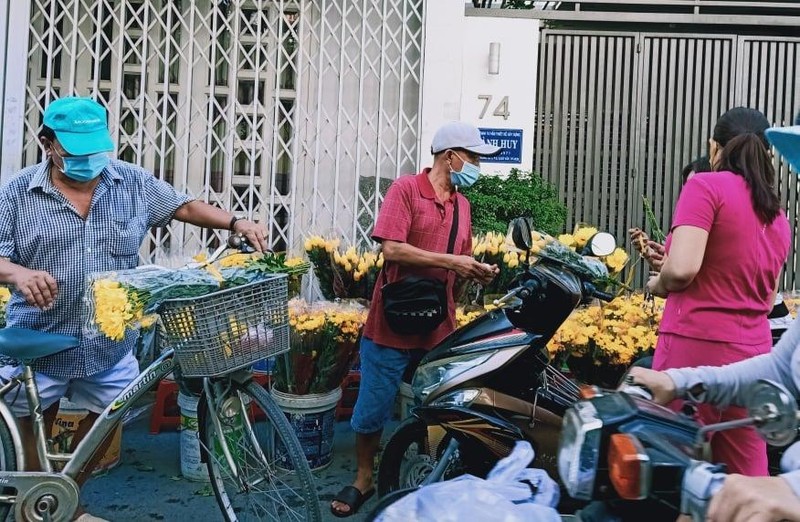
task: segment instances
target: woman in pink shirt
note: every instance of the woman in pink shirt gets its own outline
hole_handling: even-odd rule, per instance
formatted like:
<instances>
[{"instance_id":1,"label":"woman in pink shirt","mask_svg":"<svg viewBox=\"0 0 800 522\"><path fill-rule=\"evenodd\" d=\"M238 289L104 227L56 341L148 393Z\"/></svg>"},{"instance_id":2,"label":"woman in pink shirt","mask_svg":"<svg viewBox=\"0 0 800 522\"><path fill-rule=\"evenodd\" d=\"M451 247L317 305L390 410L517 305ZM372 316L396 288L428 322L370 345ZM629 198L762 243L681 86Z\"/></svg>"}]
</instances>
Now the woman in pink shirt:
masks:
<instances>
[{"instance_id":1,"label":"woman in pink shirt","mask_svg":"<svg viewBox=\"0 0 800 522\"><path fill-rule=\"evenodd\" d=\"M696 174L687 182L678 199L670 236L666 242L667 257L659 274L651 277L647 286L651 293L667 297L653 364L655 370L701 366L721 366L771 351L772 340L767 316L772 306L778 277L787 256L790 242L790 227L774 187L775 174L764 132L770 124L763 114L753 109L739 107L730 110L718 120L710 143L711 164L715 172ZM726 464L731 472L754 476L767 475L766 445L752 428L715 433L711 440L714 459ZM698 419L705 424L740 418L746 413L738 406L720 410L712 406L699 405Z\"/></svg>"}]
</instances>

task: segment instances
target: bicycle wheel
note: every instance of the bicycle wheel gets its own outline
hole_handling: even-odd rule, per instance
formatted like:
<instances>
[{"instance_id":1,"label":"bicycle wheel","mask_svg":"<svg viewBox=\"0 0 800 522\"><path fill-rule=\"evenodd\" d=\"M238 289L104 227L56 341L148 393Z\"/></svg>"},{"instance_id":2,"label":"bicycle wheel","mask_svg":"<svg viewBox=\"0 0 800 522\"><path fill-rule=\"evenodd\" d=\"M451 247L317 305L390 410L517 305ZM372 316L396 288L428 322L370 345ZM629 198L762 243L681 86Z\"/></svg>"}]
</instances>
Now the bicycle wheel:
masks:
<instances>
[{"instance_id":1,"label":"bicycle wheel","mask_svg":"<svg viewBox=\"0 0 800 522\"><path fill-rule=\"evenodd\" d=\"M205 427L200 446L206 460L213 490L226 520L247 522L268 520L283 521L320 521L321 517L318 499L312 475L300 445L287 419L266 391L253 381L244 386L234 383L216 412L232 459L238 469L238 478L234 477L220 444L218 432L214 426L213 412L205 412Z\"/></svg>"},{"instance_id":2,"label":"bicycle wheel","mask_svg":"<svg viewBox=\"0 0 800 522\"><path fill-rule=\"evenodd\" d=\"M1 416L0 418L0 470L5 471L17 471L16 451L9 426ZM6 520L12 505L7 503L0 503L0 520ZM15 494L14 488L5 488L0 491L4 495L11 495Z\"/></svg>"}]
</instances>

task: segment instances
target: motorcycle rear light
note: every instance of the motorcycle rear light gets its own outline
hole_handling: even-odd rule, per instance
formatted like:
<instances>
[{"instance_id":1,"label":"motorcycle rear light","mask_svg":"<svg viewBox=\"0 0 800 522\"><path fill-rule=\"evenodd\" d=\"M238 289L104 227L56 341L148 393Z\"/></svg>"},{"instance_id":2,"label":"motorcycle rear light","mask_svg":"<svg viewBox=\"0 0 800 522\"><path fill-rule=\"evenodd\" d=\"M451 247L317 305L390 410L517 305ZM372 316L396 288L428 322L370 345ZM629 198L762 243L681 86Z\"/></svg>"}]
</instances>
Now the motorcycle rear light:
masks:
<instances>
[{"instance_id":1,"label":"motorcycle rear light","mask_svg":"<svg viewBox=\"0 0 800 522\"><path fill-rule=\"evenodd\" d=\"M615 489L621 498L629 500L639 500L647 498L650 489L651 465L649 457L642 445L635 436L627 434L614 434L610 438L608 457L610 479Z\"/></svg>"},{"instance_id":2,"label":"motorcycle rear light","mask_svg":"<svg viewBox=\"0 0 800 522\"><path fill-rule=\"evenodd\" d=\"M603 395L602 390L598 386L590 385L582 385L580 388L579 395L580 399L587 400L604 396Z\"/></svg>"}]
</instances>

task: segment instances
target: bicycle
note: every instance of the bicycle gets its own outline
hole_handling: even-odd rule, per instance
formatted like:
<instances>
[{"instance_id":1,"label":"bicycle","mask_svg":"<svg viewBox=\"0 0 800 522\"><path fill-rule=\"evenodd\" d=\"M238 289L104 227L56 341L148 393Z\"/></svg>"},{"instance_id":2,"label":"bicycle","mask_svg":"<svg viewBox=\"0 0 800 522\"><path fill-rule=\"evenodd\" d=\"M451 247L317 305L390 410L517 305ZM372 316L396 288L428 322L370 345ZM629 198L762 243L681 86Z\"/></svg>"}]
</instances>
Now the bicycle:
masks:
<instances>
[{"instance_id":1,"label":"bicycle","mask_svg":"<svg viewBox=\"0 0 800 522\"><path fill-rule=\"evenodd\" d=\"M32 365L36 359L79 346L75 337L16 328L0 329L0 354L22 361L23 372L0 387L0 399L22 386L26 392L41 469L40 473L16 470L26 468L19 424L4 399L0 402L0 520L5 520L13 504L16 521L69 522L79 504L80 490L76 480L134 403L173 370L183 378L199 378L203 384L197 408L201 458L206 462L214 495L227 522L257 520L322 520L313 477L300 444L287 419L264 388L252 380L252 363L288 350L287 276L275 273L257 281L197 297L170 299L160 305L160 334L167 349L108 405L73 453L56 453L48 437ZM207 260L213 263L229 246L244 251L247 245L234 236ZM237 326L231 336L232 320Z\"/></svg>"}]
</instances>

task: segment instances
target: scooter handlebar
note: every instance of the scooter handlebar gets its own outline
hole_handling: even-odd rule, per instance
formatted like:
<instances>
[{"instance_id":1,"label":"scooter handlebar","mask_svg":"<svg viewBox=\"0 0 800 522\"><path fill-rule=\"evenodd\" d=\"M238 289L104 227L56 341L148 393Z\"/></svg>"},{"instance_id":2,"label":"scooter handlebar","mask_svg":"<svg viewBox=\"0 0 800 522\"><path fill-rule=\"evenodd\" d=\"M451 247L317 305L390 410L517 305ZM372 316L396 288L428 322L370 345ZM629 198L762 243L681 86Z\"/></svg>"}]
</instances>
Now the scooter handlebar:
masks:
<instances>
[{"instance_id":1,"label":"scooter handlebar","mask_svg":"<svg viewBox=\"0 0 800 522\"><path fill-rule=\"evenodd\" d=\"M595 291L591 294L595 297L601 300L608 302L612 301L615 297L615 295L607 292L603 292L598 290L593 290Z\"/></svg>"}]
</instances>

